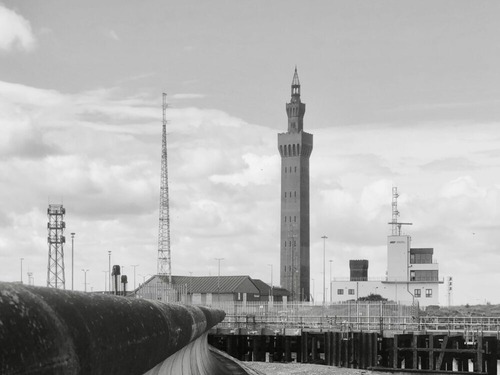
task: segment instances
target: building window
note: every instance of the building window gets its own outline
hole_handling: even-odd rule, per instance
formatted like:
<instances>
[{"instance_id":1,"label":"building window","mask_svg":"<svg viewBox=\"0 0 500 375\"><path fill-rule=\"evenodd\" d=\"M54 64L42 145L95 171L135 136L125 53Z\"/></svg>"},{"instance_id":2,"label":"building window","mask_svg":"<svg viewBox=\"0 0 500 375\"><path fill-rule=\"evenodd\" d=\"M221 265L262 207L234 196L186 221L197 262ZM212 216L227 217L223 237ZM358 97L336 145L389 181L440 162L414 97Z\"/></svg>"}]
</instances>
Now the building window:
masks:
<instances>
[{"instance_id":1,"label":"building window","mask_svg":"<svg viewBox=\"0 0 500 375\"><path fill-rule=\"evenodd\" d=\"M296 222L296 216L294 216L294 222Z\"/></svg>"},{"instance_id":2,"label":"building window","mask_svg":"<svg viewBox=\"0 0 500 375\"><path fill-rule=\"evenodd\" d=\"M348 294L350 295L354 295L354 289L348 289Z\"/></svg>"},{"instance_id":3,"label":"building window","mask_svg":"<svg viewBox=\"0 0 500 375\"><path fill-rule=\"evenodd\" d=\"M414 291L414 295L416 298L420 298L421 296L421 290L419 289L415 289Z\"/></svg>"},{"instance_id":4,"label":"building window","mask_svg":"<svg viewBox=\"0 0 500 375\"><path fill-rule=\"evenodd\" d=\"M294 197L296 197L296 190L294 193Z\"/></svg>"},{"instance_id":5,"label":"building window","mask_svg":"<svg viewBox=\"0 0 500 375\"><path fill-rule=\"evenodd\" d=\"M295 165L294 170L296 174L297 171L297 167Z\"/></svg>"},{"instance_id":6,"label":"building window","mask_svg":"<svg viewBox=\"0 0 500 375\"><path fill-rule=\"evenodd\" d=\"M417 270L415 271L411 271L410 276L411 276L410 280L413 281L438 281L438 271L436 270Z\"/></svg>"},{"instance_id":7,"label":"building window","mask_svg":"<svg viewBox=\"0 0 500 375\"><path fill-rule=\"evenodd\" d=\"M344 294L344 290L342 289L337 289L337 294L339 295L343 295Z\"/></svg>"},{"instance_id":8,"label":"building window","mask_svg":"<svg viewBox=\"0 0 500 375\"><path fill-rule=\"evenodd\" d=\"M284 220L285 224L287 221L287 217L285 215Z\"/></svg>"},{"instance_id":9,"label":"building window","mask_svg":"<svg viewBox=\"0 0 500 375\"><path fill-rule=\"evenodd\" d=\"M432 289L426 289L426 296L427 298L431 298L432 296Z\"/></svg>"},{"instance_id":10,"label":"building window","mask_svg":"<svg viewBox=\"0 0 500 375\"><path fill-rule=\"evenodd\" d=\"M285 192L285 198L287 198L287 192Z\"/></svg>"}]
</instances>

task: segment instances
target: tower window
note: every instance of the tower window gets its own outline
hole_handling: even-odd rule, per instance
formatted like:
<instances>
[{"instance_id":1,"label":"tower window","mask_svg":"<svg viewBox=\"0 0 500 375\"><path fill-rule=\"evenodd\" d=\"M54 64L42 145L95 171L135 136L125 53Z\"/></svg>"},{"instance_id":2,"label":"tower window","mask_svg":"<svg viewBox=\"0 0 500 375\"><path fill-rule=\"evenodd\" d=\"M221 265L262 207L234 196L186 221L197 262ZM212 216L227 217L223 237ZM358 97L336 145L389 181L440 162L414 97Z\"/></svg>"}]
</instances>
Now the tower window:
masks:
<instances>
[{"instance_id":1,"label":"tower window","mask_svg":"<svg viewBox=\"0 0 500 375\"><path fill-rule=\"evenodd\" d=\"M294 170L295 174L297 171L297 167L295 165Z\"/></svg>"},{"instance_id":2,"label":"tower window","mask_svg":"<svg viewBox=\"0 0 500 375\"><path fill-rule=\"evenodd\" d=\"M285 199L287 196L287 192L285 192Z\"/></svg>"},{"instance_id":3,"label":"tower window","mask_svg":"<svg viewBox=\"0 0 500 375\"><path fill-rule=\"evenodd\" d=\"M296 222L296 216L294 216L294 222Z\"/></svg>"},{"instance_id":4,"label":"tower window","mask_svg":"<svg viewBox=\"0 0 500 375\"><path fill-rule=\"evenodd\" d=\"M296 197L296 190L294 193L294 197Z\"/></svg>"},{"instance_id":5,"label":"tower window","mask_svg":"<svg viewBox=\"0 0 500 375\"><path fill-rule=\"evenodd\" d=\"M287 221L287 217L285 215L284 220L285 224Z\"/></svg>"}]
</instances>

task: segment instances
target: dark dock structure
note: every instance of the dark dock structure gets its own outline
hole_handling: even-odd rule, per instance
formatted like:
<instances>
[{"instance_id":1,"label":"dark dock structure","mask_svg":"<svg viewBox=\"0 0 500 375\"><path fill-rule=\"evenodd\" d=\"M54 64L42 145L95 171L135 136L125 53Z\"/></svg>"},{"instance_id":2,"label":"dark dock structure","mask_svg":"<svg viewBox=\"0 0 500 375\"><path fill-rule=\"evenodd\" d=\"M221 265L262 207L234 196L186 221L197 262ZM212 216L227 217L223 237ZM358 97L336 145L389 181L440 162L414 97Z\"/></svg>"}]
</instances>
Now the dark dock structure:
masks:
<instances>
[{"instance_id":1,"label":"dark dock structure","mask_svg":"<svg viewBox=\"0 0 500 375\"><path fill-rule=\"evenodd\" d=\"M292 362L322 364L342 367L399 373L428 374L448 373L459 374L497 374L498 344L498 335L490 336L478 335L471 337L462 334L448 333L426 333L422 332L400 333L353 331L347 327L339 331L327 330L323 331L298 329L272 330L267 329L251 330L242 328L230 329L213 329L209 335L209 344L242 361Z\"/></svg>"}]
</instances>

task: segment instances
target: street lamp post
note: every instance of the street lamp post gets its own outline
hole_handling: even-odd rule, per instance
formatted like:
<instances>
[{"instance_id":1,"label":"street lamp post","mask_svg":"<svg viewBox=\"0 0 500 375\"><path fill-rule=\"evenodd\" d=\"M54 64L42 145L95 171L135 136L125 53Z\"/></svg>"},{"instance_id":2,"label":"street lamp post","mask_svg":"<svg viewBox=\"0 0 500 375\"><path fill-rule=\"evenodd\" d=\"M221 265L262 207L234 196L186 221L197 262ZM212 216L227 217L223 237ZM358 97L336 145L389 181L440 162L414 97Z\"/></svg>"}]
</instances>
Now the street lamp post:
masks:
<instances>
[{"instance_id":1,"label":"street lamp post","mask_svg":"<svg viewBox=\"0 0 500 375\"><path fill-rule=\"evenodd\" d=\"M112 290L112 279L111 274L112 276L111 269L111 251L108 251L108 263L109 261L108 269L109 283L109 287L108 291L111 292Z\"/></svg>"},{"instance_id":2,"label":"street lamp post","mask_svg":"<svg viewBox=\"0 0 500 375\"><path fill-rule=\"evenodd\" d=\"M84 291L87 292L87 286L86 277L86 273L90 270L88 269L82 269L82 270L84 273Z\"/></svg>"},{"instance_id":3,"label":"street lamp post","mask_svg":"<svg viewBox=\"0 0 500 375\"><path fill-rule=\"evenodd\" d=\"M73 231L71 234L72 252L72 264L71 268L72 278L72 282L71 284L72 288L70 289L74 290L74 240L75 234Z\"/></svg>"},{"instance_id":4,"label":"street lamp post","mask_svg":"<svg viewBox=\"0 0 500 375\"><path fill-rule=\"evenodd\" d=\"M270 298L271 303L273 300L273 265L271 264L269 264L267 265L271 267L271 281Z\"/></svg>"},{"instance_id":5,"label":"street lamp post","mask_svg":"<svg viewBox=\"0 0 500 375\"><path fill-rule=\"evenodd\" d=\"M139 265L139 264L135 265L132 265L132 266L134 269L134 292L136 288L136 267L140 266Z\"/></svg>"},{"instance_id":6,"label":"street lamp post","mask_svg":"<svg viewBox=\"0 0 500 375\"><path fill-rule=\"evenodd\" d=\"M220 262L225 259L223 258L213 258L218 261L218 294L218 302L220 302Z\"/></svg>"},{"instance_id":7,"label":"street lamp post","mask_svg":"<svg viewBox=\"0 0 500 375\"><path fill-rule=\"evenodd\" d=\"M332 284L332 264L333 260L330 259L329 261L330 265L330 276L329 280L330 292L330 304L332 301L332 295L333 295L331 286Z\"/></svg>"},{"instance_id":8,"label":"street lamp post","mask_svg":"<svg viewBox=\"0 0 500 375\"><path fill-rule=\"evenodd\" d=\"M24 258L21 257L20 259L21 277L21 284L23 284L23 275L22 277L23 271L23 262Z\"/></svg>"},{"instance_id":9,"label":"street lamp post","mask_svg":"<svg viewBox=\"0 0 500 375\"><path fill-rule=\"evenodd\" d=\"M103 272L105 276L104 277L104 292L108 291L107 290L107 275L108 271L107 270L103 270L105 271L101 271Z\"/></svg>"},{"instance_id":10,"label":"street lamp post","mask_svg":"<svg viewBox=\"0 0 500 375\"><path fill-rule=\"evenodd\" d=\"M315 280L316 279L312 278L313 286L313 294L312 292L313 305L315 305Z\"/></svg>"},{"instance_id":11,"label":"street lamp post","mask_svg":"<svg viewBox=\"0 0 500 375\"><path fill-rule=\"evenodd\" d=\"M325 268L325 259L326 239L329 238L325 235L321 237L324 241L323 262L323 305L325 304L326 300L326 292L325 277L326 273Z\"/></svg>"}]
</instances>

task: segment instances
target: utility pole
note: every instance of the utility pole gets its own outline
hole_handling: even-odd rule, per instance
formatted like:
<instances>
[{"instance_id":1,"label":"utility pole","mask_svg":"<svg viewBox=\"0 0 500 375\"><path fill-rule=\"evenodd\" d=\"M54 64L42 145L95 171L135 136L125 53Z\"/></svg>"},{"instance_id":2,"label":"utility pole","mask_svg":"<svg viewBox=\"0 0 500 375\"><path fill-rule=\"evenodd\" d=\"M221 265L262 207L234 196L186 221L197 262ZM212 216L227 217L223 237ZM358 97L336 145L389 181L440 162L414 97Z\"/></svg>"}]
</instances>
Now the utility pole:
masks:
<instances>
[{"instance_id":1,"label":"utility pole","mask_svg":"<svg viewBox=\"0 0 500 375\"><path fill-rule=\"evenodd\" d=\"M326 262L325 258L326 248L326 239L329 238L325 235L321 237L324 241L323 262L323 305L325 305L326 301L326 295L325 274L326 276L325 266Z\"/></svg>"},{"instance_id":2,"label":"utility pole","mask_svg":"<svg viewBox=\"0 0 500 375\"><path fill-rule=\"evenodd\" d=\"M72 290L74 290L74 241L75 233L73 232L71 233L72 249Z\"/></svg>"}]
</instances>

